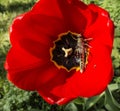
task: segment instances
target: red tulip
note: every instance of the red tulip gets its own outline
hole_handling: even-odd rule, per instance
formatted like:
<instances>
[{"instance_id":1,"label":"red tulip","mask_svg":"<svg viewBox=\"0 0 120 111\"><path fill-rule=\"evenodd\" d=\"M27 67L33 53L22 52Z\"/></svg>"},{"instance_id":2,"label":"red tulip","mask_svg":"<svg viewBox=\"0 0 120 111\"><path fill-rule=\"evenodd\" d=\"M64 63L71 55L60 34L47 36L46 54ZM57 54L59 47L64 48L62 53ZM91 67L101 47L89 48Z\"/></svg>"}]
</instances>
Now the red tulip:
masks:
<instances>
[{"instance_id":1,"label":"red tulip","mask_svg":"<svg viewBox=\"0 0 120 111\"><path fill-rule=\"evenodd\" d=\"M91 97L99 94L105 90L107 86L110 82L113 76L113 70L112 66L111 53L113 45L114 27L113 23L110 18L108 12L101 8L93 4L87 5L79 0L39 0L33 7L30 11L19 16L14 20L12 25L10 29L10 39L12 47L11 47L6 59L5 67L8 73L7 75L8 79L18 87L25 90L30 90L37 91L48 103L53 104L64 104L78 97Z\"/></svg>"}]
</instances>

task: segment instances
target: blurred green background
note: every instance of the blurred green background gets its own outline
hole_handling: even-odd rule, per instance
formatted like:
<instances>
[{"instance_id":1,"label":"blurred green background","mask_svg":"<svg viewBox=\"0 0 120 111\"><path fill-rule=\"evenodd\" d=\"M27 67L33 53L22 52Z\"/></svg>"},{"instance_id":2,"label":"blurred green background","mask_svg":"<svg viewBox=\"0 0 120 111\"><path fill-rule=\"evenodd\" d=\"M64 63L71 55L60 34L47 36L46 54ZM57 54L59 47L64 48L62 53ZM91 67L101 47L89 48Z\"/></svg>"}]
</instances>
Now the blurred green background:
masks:
<instances>
[{"instance_id":1,"label":"blurred green background","mask_svg":"<svg viewBox=\"0 0 120 111\"><path fill-rule=\"evenodd\" d=\"M84 2L88 4L90 3L94 3L104 8L110 12L110 15L115 25L115 34L114 45L112 55L113 64L114 68L114 77L111 83L109 84L108 89L100 95L90 98L78 98L68 104L61 106L54 105L50 105L43 100L36 92L29 92L21 90L17 88L7 81L6 77L6 73L3 67L6 55L10 47L8 30L13 20L16 16L29 10L30 10L33 5L36 1L37 0L0 0L0 111L120 111L120 0L83 0Z\"/></svg>"}]
</instances>

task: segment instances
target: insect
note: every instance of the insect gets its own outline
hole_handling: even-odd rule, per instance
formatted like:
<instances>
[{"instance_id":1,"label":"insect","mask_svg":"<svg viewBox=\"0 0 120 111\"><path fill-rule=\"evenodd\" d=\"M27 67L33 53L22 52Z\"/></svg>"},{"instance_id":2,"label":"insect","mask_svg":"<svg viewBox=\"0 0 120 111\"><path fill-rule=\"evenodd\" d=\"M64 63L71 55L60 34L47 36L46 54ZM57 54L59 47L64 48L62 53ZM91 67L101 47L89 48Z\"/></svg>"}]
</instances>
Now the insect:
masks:
<instances>
[{"instance_id":1,"label":"insect","mask_svg":"<svg viewBox=\"0 0 120 111\"><path fill-rule=\"evenodd\" d=\"M93 38L84 39L83 36L82 36L79 34L78 34L76 39L77 41L77 43L74 51L74 55L76 63L79 64L81 74L82 73L83 73L86 67L88 52L88 48L92 48L91 47L88 43L88 41L92 40Z\"/></svg>"}]
</instances>

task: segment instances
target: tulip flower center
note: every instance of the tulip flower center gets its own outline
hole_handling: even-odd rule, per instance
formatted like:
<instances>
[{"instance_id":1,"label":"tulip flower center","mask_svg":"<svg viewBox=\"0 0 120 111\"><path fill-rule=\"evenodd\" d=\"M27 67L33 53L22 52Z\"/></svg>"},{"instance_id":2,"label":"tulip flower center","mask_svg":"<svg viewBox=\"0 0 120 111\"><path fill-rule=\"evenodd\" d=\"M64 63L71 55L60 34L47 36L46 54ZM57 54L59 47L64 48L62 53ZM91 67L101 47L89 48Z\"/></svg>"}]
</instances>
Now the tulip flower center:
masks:
<instances>
[{"instance_id":1,"label":"tulip flower center","mask_svg":"<svg viewBox=\"0 0 120 111\"><path fill-rule=\"evenodd\" d=\"M84 39L84 38L81 34L73 33L69 31L69 32L61 34L58 39L54 42L54 47L50 49L51 57L51 61L55 63L56 66L60 68L64 68L68 71L72 70L73 69L77 69L77 70L79 69L82 74L85 69L88 62L89 49L90 45L89 47L88 42L90 40L92 39L90 37L89 40L88 39Z\"/></svg>"}]
</instances>

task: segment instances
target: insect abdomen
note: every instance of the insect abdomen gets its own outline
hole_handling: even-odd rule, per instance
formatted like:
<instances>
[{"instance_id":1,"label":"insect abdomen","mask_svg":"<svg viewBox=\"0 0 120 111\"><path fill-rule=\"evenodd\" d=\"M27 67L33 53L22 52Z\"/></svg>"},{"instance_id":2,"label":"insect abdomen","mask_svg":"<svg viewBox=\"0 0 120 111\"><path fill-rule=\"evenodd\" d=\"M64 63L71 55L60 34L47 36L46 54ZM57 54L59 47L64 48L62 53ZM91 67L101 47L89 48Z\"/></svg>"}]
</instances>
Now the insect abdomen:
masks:
<instances>
[{"instance_id":1,"label":"insect abdomen","mask_svg":"<svg viewBox=\"0 0 120 111\"><path fill-rule=\"evenodd\" d=\"M76 46L74 54L75 54L75 59L77 64L79 64L80 68L80 70L81 74L84 70L86 66L85 63L85 51L83 38L78 37L77 40L77 46Z\"/></svg>"}]
</instances>

